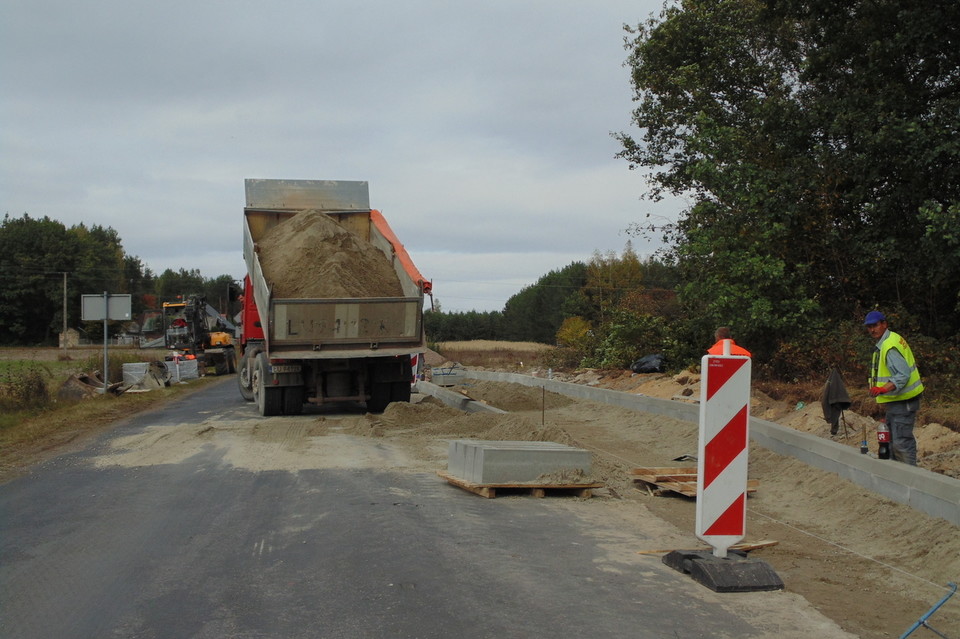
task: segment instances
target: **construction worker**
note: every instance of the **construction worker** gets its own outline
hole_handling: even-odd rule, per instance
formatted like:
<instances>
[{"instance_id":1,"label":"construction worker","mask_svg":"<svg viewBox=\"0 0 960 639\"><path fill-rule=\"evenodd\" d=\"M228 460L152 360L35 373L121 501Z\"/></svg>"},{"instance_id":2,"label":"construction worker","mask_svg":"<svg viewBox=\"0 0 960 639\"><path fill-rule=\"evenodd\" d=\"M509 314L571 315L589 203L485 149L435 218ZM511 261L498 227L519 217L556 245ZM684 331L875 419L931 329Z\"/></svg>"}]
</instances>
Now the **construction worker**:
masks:
<instances>
[{"instance_id":1,"label":"construction worker","mask_svg":"<svg viewBox=\"0 0 960 639\"><path fill-rule=\"evenodd\" d=\"M871 311L865 317L864 324L868 333L876 342L872 360L870 378L870 393L885 410L886 423L890 431L893 458L909 465L917 466L917 445L913 431L921 395L924 389L914 356L905 339L898 334L889 330L887 320L881 311Z\"/></svg>"},{"instance_id":2,"label":"construction worker","mask_svg":"<svg viewBox=\"0 0 960 639\"><path fill-rule=\"evenodd\" d=\"M729 340L730 344L730 355L740 355L750 357L751 353L745 349L739 346L734 342L730 328L725 326L722 326L716 329L714 338L717 342L708 349L707 353L713 355L724 355L724 342Z\"/></svg>"}]
</instances>

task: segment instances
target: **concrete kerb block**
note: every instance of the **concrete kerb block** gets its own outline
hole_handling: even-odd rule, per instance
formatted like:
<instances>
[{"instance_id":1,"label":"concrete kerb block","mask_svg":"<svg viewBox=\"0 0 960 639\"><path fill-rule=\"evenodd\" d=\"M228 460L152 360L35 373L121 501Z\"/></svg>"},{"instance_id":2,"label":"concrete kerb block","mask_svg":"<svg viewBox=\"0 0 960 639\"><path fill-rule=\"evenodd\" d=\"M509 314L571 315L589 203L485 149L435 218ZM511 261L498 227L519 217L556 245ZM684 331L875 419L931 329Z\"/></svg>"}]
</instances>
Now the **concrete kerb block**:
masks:
<instances>
[{"instance_id":1,"label":"concrete kerb block","mask_svg":"<svg viewBox=\"0 0 960 639\"><path fill-rule=\"evenodd\" d=\"M507 484L536 482L541 476L572 471L588 475L591 468L591 455L589 451L552 442L467 440L454 440L449 443L448 471L451 475L476 484Z\"/></svg>"},{"instance_id":2,"label":"concrete kerb block","mask_svg":"<svg viewBox=\"0 0 960 639\"><path fill-rule=\"evenodd\" d=\"M446 389L429 382L418 380L414 386L413 390L415 392L434 397L449 406L468 413L481 412L500 414L505 414L506 411L471 399L460 393Z\"/></svg>"},{"instance_id":3,"label":"concrete kerb block","mask_svg":"<svg viewBox=\"0 0 960 639\"><path fill-rule=\"evenodd\" d=\"M458 477L465 477L466 461L466 445L469 440L450 440L448 443L448 472L452 475Z\"/></svg>"}]
</instances>

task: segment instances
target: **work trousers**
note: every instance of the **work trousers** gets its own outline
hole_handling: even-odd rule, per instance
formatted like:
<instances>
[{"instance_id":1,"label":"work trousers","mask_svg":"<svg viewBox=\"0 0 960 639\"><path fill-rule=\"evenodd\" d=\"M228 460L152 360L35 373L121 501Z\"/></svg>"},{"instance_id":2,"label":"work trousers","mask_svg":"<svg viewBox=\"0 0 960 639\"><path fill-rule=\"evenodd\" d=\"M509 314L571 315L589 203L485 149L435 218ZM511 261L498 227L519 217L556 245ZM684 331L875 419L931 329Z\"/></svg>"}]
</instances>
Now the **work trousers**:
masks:
<instances>
[{"instance_id":1,"label":"work trousers","mask_svg":"<svg viewBox=\"0 0 960 639\"><path fill-rule=\"evenodd\" d=\"M908 400L885 403L886 421L891 437L891 447L894 459L913 466L917 466L917 443L913 432L920 401L920 396Z\"/></svg>"}]
</instances>

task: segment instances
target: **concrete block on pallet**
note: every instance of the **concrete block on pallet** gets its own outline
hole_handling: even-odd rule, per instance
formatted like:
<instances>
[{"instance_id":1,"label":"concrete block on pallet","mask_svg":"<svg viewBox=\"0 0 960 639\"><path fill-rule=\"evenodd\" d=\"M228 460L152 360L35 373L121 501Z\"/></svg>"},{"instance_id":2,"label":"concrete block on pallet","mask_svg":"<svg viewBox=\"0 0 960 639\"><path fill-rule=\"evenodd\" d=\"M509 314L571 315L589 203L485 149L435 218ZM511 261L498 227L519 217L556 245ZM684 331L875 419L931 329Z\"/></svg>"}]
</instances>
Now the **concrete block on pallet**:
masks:
<instances>
[{"instance_id":1,"label":"concrete block on pallet","mask_svg":"<svg viewBox=\"0 0 960 639\"><path fill-rule=\"evenodd\" d=\"M551 442L455 440L449 443L448 472L469 482L480 484L495 484L533 482L542 476L566 471L577 470L589 475L591 466L590 451Z\"/></svg>"},{"instance_id":2,"label":"concrete block on pallet","mask_svg":"<svg viewBox=\"0 0 960 639\"><path fill-rule=\"evenodd\" d=\"M466 472L468 447L472 444L474 440L452 440L448 442L448 472L452 475L456 477L464 478Z\"/></svg>"}]
</instances>

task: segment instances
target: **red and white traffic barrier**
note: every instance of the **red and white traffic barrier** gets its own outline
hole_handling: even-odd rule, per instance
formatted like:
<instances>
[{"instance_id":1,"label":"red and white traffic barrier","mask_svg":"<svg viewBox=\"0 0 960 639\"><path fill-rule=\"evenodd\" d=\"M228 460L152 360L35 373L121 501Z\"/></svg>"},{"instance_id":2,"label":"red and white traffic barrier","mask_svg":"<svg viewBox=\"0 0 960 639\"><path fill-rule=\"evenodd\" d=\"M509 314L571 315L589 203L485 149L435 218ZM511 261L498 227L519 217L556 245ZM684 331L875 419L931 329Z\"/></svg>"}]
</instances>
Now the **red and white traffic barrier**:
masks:
<instances>
[{"instance_id":1,"label":"red and white traffic barrier","mask_svg":"<svg viewBox=\"0 0 960 639\"><path fill-rule=\"evenodd\" d=\"M730 355L728 345L724 355L707 355L702 358L702 368L699 431L696 519L696 536L714 548L713 556L725 558L729 547L745 537L751 362L749 357Z\"/></svg>"}]
</instances>

